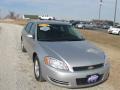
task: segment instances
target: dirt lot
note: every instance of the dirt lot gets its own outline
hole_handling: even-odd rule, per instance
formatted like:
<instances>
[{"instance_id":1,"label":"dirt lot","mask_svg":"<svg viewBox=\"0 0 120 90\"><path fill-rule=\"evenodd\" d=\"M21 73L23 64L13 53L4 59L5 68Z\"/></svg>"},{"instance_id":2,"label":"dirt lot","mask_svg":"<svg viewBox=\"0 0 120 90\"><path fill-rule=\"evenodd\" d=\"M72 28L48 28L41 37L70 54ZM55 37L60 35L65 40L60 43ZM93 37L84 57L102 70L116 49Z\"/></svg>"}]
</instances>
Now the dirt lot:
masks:
<instances>
[{"instance_id":1,"label":"dirt lot","mask_svg":"<svg viewBox=\"0 0 120 90\"><path fill-rule=\"evenodd\" d=\"M23 27L22 26L10 24L0 23L0 63L0 90L72 90L56 86L51 84L47 82L38 82L34 79L33 68L33 64L27 53L22 53L20 47L20 39L21 31ZM81 89L74 89L77 90L120 90L120 82L119 84L120 78L120 37L115 35L109 35L101 32L87 31L81 31L85 36L85 37L93 42L99 47L103 49L108 55L110 60L111 66L111 73L109 79L104 83L100 85L93 87Z\"/></svg>"}]
</instances>

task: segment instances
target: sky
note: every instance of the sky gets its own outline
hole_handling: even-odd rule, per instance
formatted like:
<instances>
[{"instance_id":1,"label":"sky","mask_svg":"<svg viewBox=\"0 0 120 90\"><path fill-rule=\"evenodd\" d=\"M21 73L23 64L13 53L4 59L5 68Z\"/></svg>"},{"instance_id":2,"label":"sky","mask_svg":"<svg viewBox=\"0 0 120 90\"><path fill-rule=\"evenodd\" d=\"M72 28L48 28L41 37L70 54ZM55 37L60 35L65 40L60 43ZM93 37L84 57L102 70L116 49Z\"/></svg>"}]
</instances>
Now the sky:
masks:
<instances>
[{"instance_id":1,"label":"sky","mask_svg":"<svg viewBox=\"0 0 120 90\"><path fill-rule=\"evenodd\" d=\"M0 3L0 14L1 16L5 16L9 11L13 11L21 15L28 14L47 15L52 16L63 19L74 19L85 20L98 19L99 13L99 8L100 0L1 0ZM101 19L108 20L113 20L114 18L114 14L115 0L103 0L101 11ZM117 15L116 21L119 22L120 22L120 1L118 0Z\"/></svg>"}]
</instances>

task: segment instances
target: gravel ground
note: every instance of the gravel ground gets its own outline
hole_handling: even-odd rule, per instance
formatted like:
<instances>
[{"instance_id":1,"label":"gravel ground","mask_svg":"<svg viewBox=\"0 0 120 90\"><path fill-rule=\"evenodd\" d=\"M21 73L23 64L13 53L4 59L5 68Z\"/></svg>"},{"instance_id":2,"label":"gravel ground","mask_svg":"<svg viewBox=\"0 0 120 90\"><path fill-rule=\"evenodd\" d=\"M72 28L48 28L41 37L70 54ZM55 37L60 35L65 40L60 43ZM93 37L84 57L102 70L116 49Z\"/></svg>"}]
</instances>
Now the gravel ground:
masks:
<instances>
[{"instance_id":1,"label":"gravel ground","mask_svg":"<svg viewBox=\"0 0 120 90\"><path fill-rule=\"evenodd\" d=\"M6 24L0 23L0 90L72 90L74 89L68 89L56 86L51 84L47 82L37 82L34 77L33 70L33 65L32 61L27 54L28 53L22 53L20 47L20 39L21 31L23 27L18 25L8 24ZM113 72L111 72L112 74L108 80L102 84L101 84L97 86L88 88L76 89L75 90L120 90L120 88L117 86L120 86L120 84L116 81L114 81L118 79L116 77L119 77L120 79L119 75L114 74L117 76L114 78L112 78L113 76ZM120 52L111 48L110 50L105 47L101 45L97 45L104 49L108 54L113 55L115 51L117 55L116 56L118 55L117 52L119 53ZM113 71L116 69L118 69L114 66L113 65L112 70ZM112 61L117 65L118 65L117 62ZM113 56L109 57L112 58L112 57ZM118 59L120 60L119 58L116 59ZM119 78L118 80L120 81Z\"/></svg>"}]
</instances>

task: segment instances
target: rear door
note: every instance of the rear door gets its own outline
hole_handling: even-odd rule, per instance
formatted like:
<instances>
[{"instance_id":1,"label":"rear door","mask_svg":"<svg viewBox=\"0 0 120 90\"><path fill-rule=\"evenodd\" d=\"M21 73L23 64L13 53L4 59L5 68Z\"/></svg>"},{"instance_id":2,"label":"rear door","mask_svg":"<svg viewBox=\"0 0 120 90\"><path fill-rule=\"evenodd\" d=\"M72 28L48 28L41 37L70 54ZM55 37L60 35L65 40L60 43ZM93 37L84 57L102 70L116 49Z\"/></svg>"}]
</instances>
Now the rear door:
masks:
<instances>
[{"instance_id":1,"label":"rear door","mask_svg":"<svg viewBox=\"0 0 120 90\"><path fill-rule=\"evenodd\" d=\"M24 46L25 47L27 51L29 51L28 44L28 36L33 23L32 24L31 22L27 24L22 33L22 37Z\"/></svg>"},{"instance_id":2,"label":"rear door","mask_svg":"<svg viewBox=\"0 0 120 90\"><path fill-rule=\"evenodd\" d=\"M32 35L32 39L31 37L27 37L27 43L29 52L28 52L32 58L32 55L34 51L36 40L36 33L35 35L36 31L36 27L37 28L35 23L32 23L32 25L29 32L28 31L28 35Z\"/></svg>"}]
</instances>

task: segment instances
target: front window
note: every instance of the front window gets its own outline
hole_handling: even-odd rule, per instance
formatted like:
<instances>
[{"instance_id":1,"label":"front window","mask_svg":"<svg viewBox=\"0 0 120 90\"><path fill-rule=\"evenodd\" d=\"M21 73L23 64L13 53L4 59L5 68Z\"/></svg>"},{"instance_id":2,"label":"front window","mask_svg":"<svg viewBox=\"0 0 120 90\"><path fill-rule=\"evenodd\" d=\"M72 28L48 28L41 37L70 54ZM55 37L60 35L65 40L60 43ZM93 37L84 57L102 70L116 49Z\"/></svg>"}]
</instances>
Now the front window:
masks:
<instances>
[{"instance_id":1,"label":"front window","mask_svg":"<svg viewBox=\"0 0 120 90\"><path fill-rule=\"evenodd\" d=\"M85 39L80 34L80 33L75 30L71 25L61 25L53 24L55 25L51 24L47 25L49 24L39 24L37 27L37 37L39 41L80 41Z\"/></svg>"}]
</instances>

